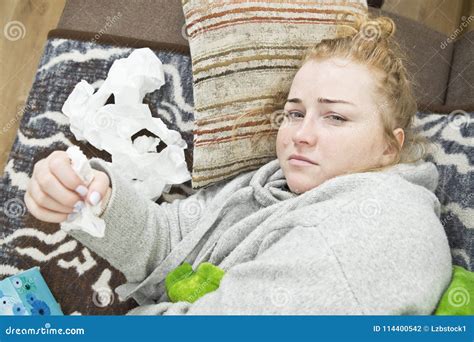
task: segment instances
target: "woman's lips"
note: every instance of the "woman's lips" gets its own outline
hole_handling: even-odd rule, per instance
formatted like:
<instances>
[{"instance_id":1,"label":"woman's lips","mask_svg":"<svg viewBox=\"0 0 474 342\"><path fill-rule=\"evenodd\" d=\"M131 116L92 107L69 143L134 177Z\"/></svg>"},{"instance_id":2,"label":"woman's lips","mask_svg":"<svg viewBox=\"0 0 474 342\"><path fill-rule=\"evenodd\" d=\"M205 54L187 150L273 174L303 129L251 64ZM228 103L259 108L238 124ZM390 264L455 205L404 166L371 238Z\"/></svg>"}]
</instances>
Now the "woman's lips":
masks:
<instances>
[{"instance_id":1,"label":"woman's lips","mask_svg":"<svg viewBox=\"0 0 474 342\"><path fill-rule=\"evenodd\" d=\"M317 165L310 162L302 160L296 159L289 159L289 164L296 166L312 166Z\"/></svg>"}]
</instances>

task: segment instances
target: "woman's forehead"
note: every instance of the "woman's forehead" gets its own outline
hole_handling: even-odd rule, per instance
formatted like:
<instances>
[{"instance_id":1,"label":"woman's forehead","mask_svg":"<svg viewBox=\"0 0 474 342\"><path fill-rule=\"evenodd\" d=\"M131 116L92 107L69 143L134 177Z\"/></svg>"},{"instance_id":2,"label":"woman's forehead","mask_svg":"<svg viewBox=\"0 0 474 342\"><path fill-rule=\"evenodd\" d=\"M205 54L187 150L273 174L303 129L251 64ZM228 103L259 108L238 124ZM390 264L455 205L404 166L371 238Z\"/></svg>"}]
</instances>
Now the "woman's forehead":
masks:
<instances>
[{"instance_id":1,"label":"woman's forehead","mask_svg":"<svg viewBox=\"0 0 474 342\"><path fill-rule=\"evenodd\" d=\"M374 84L375 78L371 73L370 69L358 63L334 58L320 61L309 61L302 66L295 76L290 91L288 98L296 98L303 99L309 97L316 99L320 98L325 99L334 99L346 102L355 103L369 101L375 89ZM331 101L319 101L328 103Z\"/></svg>"},{"instance_id":2,"label":"woman's forehead","mask_svg":"<svg viewBox=\"0 0 474 342\"><path fill-rule=\"evenodd\" d=\"M303 81L322 80L345 84L346 83L353 84L353 81L358 81L364 83L372 83L375 79L375 73L367 66L347 59L337 58L329 58L331 59L319 60L314 60L306 62L298 71L294 80L299 81Z\"/></svg>"}]
</instances>

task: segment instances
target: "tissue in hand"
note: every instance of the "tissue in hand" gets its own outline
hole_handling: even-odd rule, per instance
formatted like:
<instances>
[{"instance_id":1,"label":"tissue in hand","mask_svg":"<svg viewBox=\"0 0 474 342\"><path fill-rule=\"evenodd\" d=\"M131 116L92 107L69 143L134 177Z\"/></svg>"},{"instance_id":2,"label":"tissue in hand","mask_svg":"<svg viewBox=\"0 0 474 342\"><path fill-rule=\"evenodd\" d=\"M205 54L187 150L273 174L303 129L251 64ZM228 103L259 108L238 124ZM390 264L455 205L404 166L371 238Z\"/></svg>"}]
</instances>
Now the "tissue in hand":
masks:
<instances>
[{"instance_id":1,"label":"tissue in hand","mask_svg":"<svg viewBox=\"0 0 474 342\"><path fill-rule=\"evenodd\" d=\"M61 228L66 231L73 230L81 230L95 237L104 238L105 230L105 221L97 216L101 210L101 202L94 206L90 205L87 201L84 206L78 213L73 213L69 221L61 223ZM91 167L87 158L77 146L71 146L66 151L71 161L72 168L86 185L87 186L92 182L94 175Z\"/></svg>"},{"instance_id":2,"label":"tissue in hand","mask_svg":"<svg viewBox=\"0 0 474 342\"><path fill-rule=\"evenodd\" d=\"M78 83L62 107L63 113L70 118L70 129L78 140L87 141L100 150L104 150L111 154L112 160L111 167L116 170L123 176L141 193L155 201L164 191L168 191L171 184L181 184L191 178L184 156L184 149L188 147L179 132L168 129L161 119L152 117L149 107L141 102L146 94L160 88L165 81L162 63L149 48L136 49L126 58L116 60L110 69L107 78L95 93L93 87L84 80ZM144 129L159 137L139 137L132 142L131 136ZM168 146L159 153L155 150L161 139ZM105 104L112 93L115 100L114 104Z\"/></svg>"}]
</instances>

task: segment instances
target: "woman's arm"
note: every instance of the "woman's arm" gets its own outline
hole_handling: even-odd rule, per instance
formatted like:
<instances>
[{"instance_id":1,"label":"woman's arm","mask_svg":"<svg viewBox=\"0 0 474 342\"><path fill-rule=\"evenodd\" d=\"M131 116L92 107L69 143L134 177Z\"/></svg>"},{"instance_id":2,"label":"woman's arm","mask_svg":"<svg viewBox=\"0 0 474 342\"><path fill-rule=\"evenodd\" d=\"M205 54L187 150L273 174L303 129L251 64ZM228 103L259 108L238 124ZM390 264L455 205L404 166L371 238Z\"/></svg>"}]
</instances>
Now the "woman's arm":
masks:
<instances>
[{"instance_id":1,"label":"woman's arm","mask_svg":"<svg viewBox=\"0 0 474 342\"><path fill-rule=\"evenodd\" d=\"M194 228L201 217L204 209L217 192L219 187L210 187L199 191L183 200L176 200L171 203L163 203L159 205L137 193L121 176L111 170L106 162L99 159L92 159L91 164L94 169L106 172L110 179L112 190L108 204L101 217L106 221L105 237L95 238L86 233L76 230L72 230L68 233L100 256L109 261L112 265L123 273L129 282L139 282L146 278L162 261L179 242Z\"/></svg>"}]
</instances>

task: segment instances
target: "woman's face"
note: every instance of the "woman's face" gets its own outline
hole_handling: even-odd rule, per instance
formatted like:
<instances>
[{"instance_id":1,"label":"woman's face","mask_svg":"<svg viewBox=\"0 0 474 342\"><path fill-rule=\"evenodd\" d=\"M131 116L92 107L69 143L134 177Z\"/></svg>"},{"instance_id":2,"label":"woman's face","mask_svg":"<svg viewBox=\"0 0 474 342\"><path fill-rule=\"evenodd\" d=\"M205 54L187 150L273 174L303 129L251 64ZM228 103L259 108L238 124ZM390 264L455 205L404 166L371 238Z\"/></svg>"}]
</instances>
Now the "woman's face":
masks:
<instances>
[{"instance_id":1,"label":"woman's face","mask_svg":"<svg viewBox=\"0 0 474 342\"><path fill-rule=\"evenodd\" d=\"M295 193L303 193L336 176L363 168L385 165L390 159L386 153L387 145L384 139L382 122L376 101L375 82L374 77L367 67L345 59L333 58L325 60L306 62L295 75L285 107L286 117L279 129L276 143L277 155L289 187ZM309 162L293 159L295 155L306 158Z\"/></svg>"}]
</instances>

